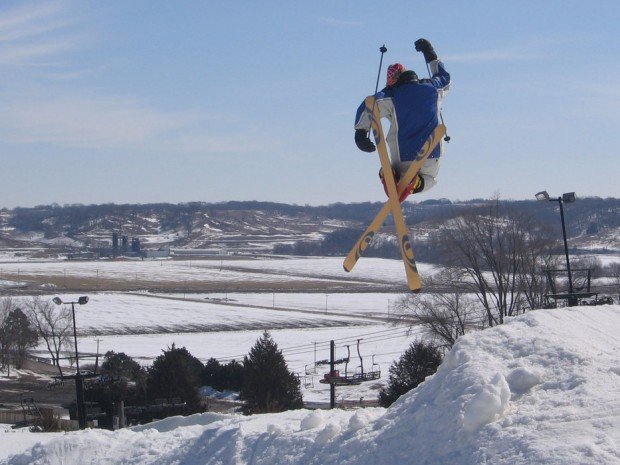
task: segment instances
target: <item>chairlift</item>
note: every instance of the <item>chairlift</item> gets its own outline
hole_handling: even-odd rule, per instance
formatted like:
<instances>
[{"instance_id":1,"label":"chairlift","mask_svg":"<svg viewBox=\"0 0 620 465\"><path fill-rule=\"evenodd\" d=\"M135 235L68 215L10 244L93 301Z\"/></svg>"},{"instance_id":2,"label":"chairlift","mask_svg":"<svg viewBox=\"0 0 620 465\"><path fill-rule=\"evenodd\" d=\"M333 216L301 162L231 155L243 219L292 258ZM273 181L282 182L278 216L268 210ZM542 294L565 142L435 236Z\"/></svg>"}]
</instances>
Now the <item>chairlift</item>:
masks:
<instances>
[{"instance_id":1,"label":"chairlift","mask_svg":"<svg viewBox=\"0 0 620 465\"><path fill-rule=\"evenodd\" d=\"M381 377L381 373L380 366L379 364L375 362L375 354L373 354L372 357L372 364L370 372L368 374L370 379L373 380L379 379Z\"/></svg>"},{"instance_id":2,"label":"chairlift","mask_svg":"<svg viewBox=\"0 0 620 465\"><path fill-rule=\"evenodd\" d=\"M347 351L347 355L345 363L345 368L344 372L345 378L349 379L348 378L348 364L350 360L350 346L348 345L346 345Z\"/></svg>"},{"instance_id":3,"label":"chairlift","mask_svg":"<svg viewBox=\"0 0 620 465\"><path fill-rule=\"evenodd\" d=\"M367 372L364 371L363 359L361 355L360 348L360 343L361 339L357 339L357 350L358 356L360 360L360 364L356 373L354 377L361 382L376 380L380 378L380 369L378 364L374 360L374 354L373 359L371 370Z\"/></svg>"},{"instance_id":4,"label":"chairlift","mask_svg":"<svg viewBox=\"0 0 620 465\"><path fill-rule=\"evenodd\" d=\"M345 364L344 375L340 375L340 370L334 370L328 373L325 373L322 379L319 380L320 383L325 384L332 384L336 386L345 386L349 385L360 384L360 381L354 377L352 378L348 376L347 372L348 368L348 364L350 360L350 348L347 344L347 350L348 354L346 358L339 359L333 362L336 364Z\"/></svg>"}]
</instances>

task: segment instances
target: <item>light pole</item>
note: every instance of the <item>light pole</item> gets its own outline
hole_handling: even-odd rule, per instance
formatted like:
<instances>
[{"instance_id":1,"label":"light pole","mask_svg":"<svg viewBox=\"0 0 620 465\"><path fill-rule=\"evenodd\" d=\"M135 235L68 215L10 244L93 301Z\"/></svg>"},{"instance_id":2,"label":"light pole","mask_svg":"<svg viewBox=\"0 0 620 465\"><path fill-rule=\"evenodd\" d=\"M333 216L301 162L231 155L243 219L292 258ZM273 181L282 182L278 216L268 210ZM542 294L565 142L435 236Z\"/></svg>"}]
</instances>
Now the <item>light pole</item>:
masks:
<instances>
[{"instance_id":1,"label":"light pole","mask_svg":"<svg viewBox=\"0 0 620 465\"><path fill-rule=\"evenodd\" d=\"M75 350L76 368L75 382L76 388L76 399L77 415L80 430L86 428L86 414L84 400L83 381L79 366L79 359L77 341L76 323L75 314L75 304L84 305L90 300L87 296L82 296L76 301L68 302L64 302L59 297L55 297L53 301L56 305L71 304L73 325L74 341Z\"/></svg>"},{"instance_id":2,"label":"light pole","mask_svg":"<svg viewBox=\"0 0 620 465\"><path fill-rule=\"evenodd\" d=\"M551 198L546 190L535 194L536 199L542 201L553 201L558 202L560 209L563 236L565 255L567 267L569 290L568 306L574 306L578 304L574 296L574 292L570 264L566 230L564 213L563 204L575 202L576 197L574 192L566 193L556 198Z\"/></svg>"}]
</instances>

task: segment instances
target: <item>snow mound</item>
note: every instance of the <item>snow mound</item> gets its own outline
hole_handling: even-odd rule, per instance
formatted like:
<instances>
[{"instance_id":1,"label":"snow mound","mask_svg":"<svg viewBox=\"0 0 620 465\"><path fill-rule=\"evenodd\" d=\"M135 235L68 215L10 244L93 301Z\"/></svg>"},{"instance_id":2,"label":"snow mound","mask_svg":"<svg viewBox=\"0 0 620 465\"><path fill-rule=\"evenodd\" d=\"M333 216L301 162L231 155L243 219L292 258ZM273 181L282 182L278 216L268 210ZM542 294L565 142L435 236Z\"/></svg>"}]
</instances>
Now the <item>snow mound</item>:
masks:
<instances>
[{"instance_id":1,"label":"snow mound","mask_svg":"<svg viewBox=\"0 0 620 465\"><path fill-rule=\"evenodd\" d=\"M470 390L473 394L472 398L464 405L462 422L463 428L467 431L474 431L482 426L500 418L508 408L508 401L510 398L510 388L504 377L498 372L489 382L477 385Z\"/></svg>"},{"instance_id":2,"label":"snow mound","mask_svg":"<svg viewBox=\"0 0 620 465\"><path fill-rule=\"evenodd\" d=\"M302 431L317 428L324 425L325 420L324 418L325 416L322 410L317 410L310 413L302 419L300 426Z\"/></svg>"},{"instance_id":3,"label":"snow mound","mask_svg":"<svg viewBox=\"0 0 620 465\"><path fill-rule=\"evenodd\" d=\"M525 367L520 367L511 371L507 377L507 381L511 391L518 394L522 394L528 391L538 384L540 384L542 379L540 374L537 372Z\"/></svg>"},{"instance_id":4,"label":"snow mound","mask_svg":"<svg viewBox=\"0 0 620 465\"><path fill-rule=\"evenodd\" d=\"M114 432L100 431L83 431L58 436L23 453L0 461L9 465L61 463L69 465L122 463L132 465L185 463L190 464L305 464L328 465L456 464L469 465L484 463L497 465L544 464L620 464L620 305L535 311L511 320L506 324L461 338L435 374L388 409L313 411L302 410L275 414L250 416L209 414L172 418L141 427Z\"/></svg>"}]
</instances>

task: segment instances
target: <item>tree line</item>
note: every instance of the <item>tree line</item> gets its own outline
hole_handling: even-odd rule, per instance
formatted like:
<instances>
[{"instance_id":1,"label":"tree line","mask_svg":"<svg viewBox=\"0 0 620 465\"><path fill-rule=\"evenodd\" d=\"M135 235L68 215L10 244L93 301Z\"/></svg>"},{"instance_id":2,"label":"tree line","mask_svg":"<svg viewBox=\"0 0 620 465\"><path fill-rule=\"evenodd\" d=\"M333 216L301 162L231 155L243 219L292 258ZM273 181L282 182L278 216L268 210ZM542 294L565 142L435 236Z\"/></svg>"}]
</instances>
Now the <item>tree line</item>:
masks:
<instances>
[{"instance_id":1,"label":"tree line","mask_svg":"<svg viewBox=\"0 0 620 465\"><path fill-rule=\"evenodd\" d=\"M159 405L172 405L172 411L155 410L157 419L170 414L188 414L204 412L208 407L200 393L200 389L207 386L215 390L237 392L242 405L241 410L244 414L270 413L302 408L303 402L299 378L289 370L282 353L269 333L265 331L241 362L235 360L223 364L212 357L204 364L184 347L170 346L147 367L143 367L124 353L107 352L100 369L102 381L87 384L86 401L97 402L111 418L115 413L115 406L122 401L136 410L142 408L142 414L137 417L142 422L154 419L148 414Z\"/></svg>"},{"instance_id":2,"label":"tree line","mask_svg":"<svg viewBox=\"0 0 620 465\"><path fill-rule=\"evenodd\" d=\"M451 348L458 338L469 332L503 324L507 319L533 309L547 308L557 303L549 298L552 289L544 271L551 269L566 270L560 237L552 235L544 224L540 224L531 216L507 207L505 203L497 202L475 210L467 212L440 225L429 240L432 248L437 251L438 261L443 265L440 271L427 279L425 284L429 292L421 296L404 296L397 304L397 311L403 319L426 330L427 337L447 349ZM620 288L620 264L613 264L603 267L595 261L574 260L572 270L580 266L591 268L594 275L603 275L615 278L615 287ZM553 278L556 289L561 292L568 292L565 271L563 276ZM575 291L584 291L578 285L573 273ZM585 280L578 284L585 287Z\"/></svg>"},{"instance_id":3,"label":"tree line","mask_svg":"<svg viewBox=\"0 0 620 465\"><path fill-rule=\"evenodd\" d=\"M86 402L97 402L108 414L109 427L116 408L121 401L141 406L178 401L175 414L187 414L205 411L205 406L199 393L200 386L208 386L221 391L237 391L243 403L242 411L247 414L276 412L303 407L303 401L298 377L288 369L284 356L269 333L265 331L242 361L232 361L223 365L213 357L204 364L184 347L179 348L173 345L165 350L147 367L143 367L124 353L109 352L105 354L100 368L82 365L83 370L91 368L100 373L94 382L87 379ZM58 367L61 381L68 373L62 355L69 348L72 335L72 316L65 308L53 305L48 301L36 297L21 301L6 298L0 299L0 365L10 377L11 366L18 370L22 368L29 351L43 340L54 364Z\"/></svg>"},{"instance_id":4,"label":"tree line","mask_svg":"<svg viewBox=\"0 0 620 465\"><path fill-rule=\"evenodd\" d=\"M166 349L147 367L142 366L125 353L110 351L105 354L100 367L82 364L82 368L95 370L99 376L86 380L85 401L97 404L107 415L100 423L105 427L112 428L112 420L121 401L133 408L142 406L144 413L139 416L141 422L173 414L190 414L205 411L206 406L200 388L207 386L217 391L237 392L242 404L241 411L246 414L279 412L304 407L299 378L289 370L281 351L269 333L265 331L242 361L233 360L225 364L212 357L204 364L184 347L178 347L174 344ZM58 368L61 380L67 373L61 354L65 353L71 338L72 316L65 308L56 306L45 300L37 297L18 302L10 298L0 299L0 360L4 368L14 367L21 369L29 350L43 340L54 363ZM380 390L378 398L379 404L388 407L401 395L415 387L436 370L442 359L442 349L433 342L415 341L391 367L387 385ZM147 408L161 405L170 406L164 410Z\"/></svg>"}]
</instances>

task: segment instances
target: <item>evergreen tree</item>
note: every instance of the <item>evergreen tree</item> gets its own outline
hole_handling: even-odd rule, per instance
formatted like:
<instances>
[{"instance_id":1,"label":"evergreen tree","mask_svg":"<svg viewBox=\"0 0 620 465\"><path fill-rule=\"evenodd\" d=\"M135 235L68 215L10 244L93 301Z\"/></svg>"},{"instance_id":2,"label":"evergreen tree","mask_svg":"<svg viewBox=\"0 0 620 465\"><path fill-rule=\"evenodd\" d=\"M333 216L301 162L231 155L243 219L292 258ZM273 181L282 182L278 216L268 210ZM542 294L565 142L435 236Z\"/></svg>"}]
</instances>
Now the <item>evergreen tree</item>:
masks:
<instances>
[{"instance_id":1,"label":"evergreen tree","mask_svg":"<svg viewBox=\"0 0 620 465\"><path fill-rule=\"evenodd\" d=\"M15 307L8 315L2 328L4 335L3 339L6 339L10 348L9 352L13 352L14 356L14 364L17 369L21 369L26 357L28 349L37 345L39 337L37 331L32 327L28 318L21 309Z\"/></svg>"},{"instance_id":2,"label":"evergreen tree","mask_svg":"<svg viewBox=\"0 0 620 465\"><path fill-rule=\"evenodd\" d=\"M167 350L163 351L162 355L158 356L148 370L147 381L147 389L148 395L151 400L159 398L168 399L179 398L187 404L188 411L197 412L200 408L200 399L198 391L200 384L200 375L204 367L200 360L190 354L186 348L176 348L174 344Z\"/></svg>"},{"instance_id":3,"label":"evergreen tree","mask_svg":"<svg viewBox=\"0 0 620 465\"><path fill-rule=\"evenodd\" d=\"M245 401L244 410L245 414L277 412L304 407L300 387L300 382L293 372L289 372L285 359L268 332L266 332L257 341L250 351L249 355L244 358L243 387L240 393L240 398Z\"/></svg>"},{"instance_id":4,"label":"evergreen tree","mask_svg":"<svg viewBox=\"0 0 620 465\"><path fill-rule=\"evenodd\" d=\"M244 367L242 363L232 360L227 364L223 366L224 378L224 383L222 387L222 390L240 391L242 389L244 381Z\"/></svg>"},{"instance_id":5,"label":"evergreen tree","mask_svg":"<svg viewBox=\"0 0 620 465\"><path fill-rule=\"evenodd\" d=\"M234 360L225 365L220 364L220 362L214 358L208 360L202 373L202 383L219 391L240 391L243 385L243 373L244 369L242 364Z\"/></svg>"},{"instance_id":6,"label":"evergreen tree","mask_svg":"<svg viewBox=\"0 0 620 465\"><path fill-rule=\"evenodd\" d=\"M113 377L124 377L133 381L140 381L143 377L144 371L140 365L134 360L123 352L117 353L113 351L107 351L104 357L104 360L101 366L101 373Z\"/></svg>"},{"instance_id":7,"label":"evergreen tree","mask_svg":"<svg viewBox=\"0 0 620 465\"><path fill-rule=\"evenodd\" d=\"M210 358L206 363L202 372L201 378L203 385L212 387L213 389L220 390L220 387L223 383L223 368L219 361L214 358Z\"/></svg>"},{"instance_id":8,"label":"evergreen tree","mask_svg":"<svg viewBox=\"0 0 620 465\"><path fill-rule=\"evenodd\" d=\"M393 363L389 370L389 377L388 386L382 389L379 394L379 404L384 407L388 407L394 402L403 394L416 387L427 377L435 373L442 360L442 355L440 349L432 343L427 343L418 341L412 343L398 361Z\"/></svg>"}]
</instances>

